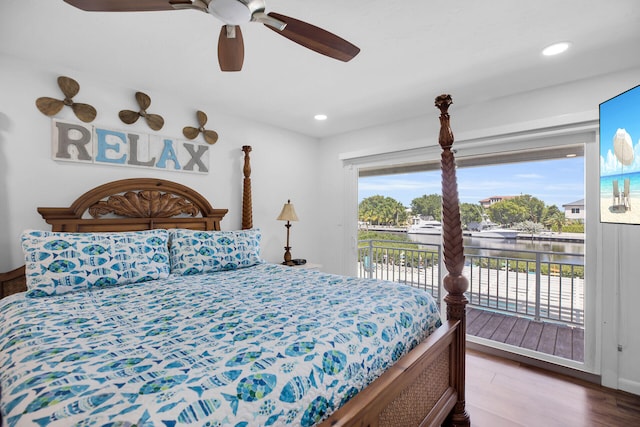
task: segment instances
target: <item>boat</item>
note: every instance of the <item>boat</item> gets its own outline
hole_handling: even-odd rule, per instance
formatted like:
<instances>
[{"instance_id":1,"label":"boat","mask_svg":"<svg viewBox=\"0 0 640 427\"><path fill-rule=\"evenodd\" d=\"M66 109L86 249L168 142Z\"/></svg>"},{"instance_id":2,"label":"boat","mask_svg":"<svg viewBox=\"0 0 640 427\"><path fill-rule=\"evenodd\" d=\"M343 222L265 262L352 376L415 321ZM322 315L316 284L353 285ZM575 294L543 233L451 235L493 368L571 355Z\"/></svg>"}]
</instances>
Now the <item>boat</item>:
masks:
<instances>
[{"instance_id":1,"label":"boat","mask_svg":"<svg viewBox=\"0 0 640 427\"><path fill-rule=\"evenodd\" d=\"M424 220L420 218L414 218L412 223L407 230L407 234L413 234L436 235L441 235L442 231L442 226L441 222L433 220Z\"/></svg>"},{"instance_id":2,"label":"boat","mask_svg":"<svg viewBox=\"0 0 640 427\"><path fill-rule=\"evenodd\" d=\"M471 232L469 236L476 238L486 238L509 239L516 239L518 235L519 231L515 229L511 229L499 228L485 228L479 231Z\"/></svg>"},{"instance_id":3,"label":"boat","mask_svg":"<svg viewBox=\"0 0 640 427\"><path fill-rule=\"evenodd\" d=\"M500 225L489 220L486 215L483 215L483 220L479 223L470 223L469 228L470 232L467 232L466 235L477 238L513 239L518 237L519 230L515 229L509 229L500 227Z\"/></svg>"}]
</instances>

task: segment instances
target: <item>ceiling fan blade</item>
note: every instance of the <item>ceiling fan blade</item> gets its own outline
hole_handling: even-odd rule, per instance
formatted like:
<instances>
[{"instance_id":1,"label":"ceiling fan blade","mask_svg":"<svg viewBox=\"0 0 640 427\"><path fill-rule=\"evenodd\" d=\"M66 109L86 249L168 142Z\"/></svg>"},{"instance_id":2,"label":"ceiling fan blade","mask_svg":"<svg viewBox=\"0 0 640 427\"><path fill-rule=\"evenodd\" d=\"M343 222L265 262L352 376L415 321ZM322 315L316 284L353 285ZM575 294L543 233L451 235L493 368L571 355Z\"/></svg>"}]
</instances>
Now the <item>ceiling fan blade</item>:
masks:
<instances>
[{"instance_id":1,"label":"ceiling fan blade","mask_svg":"<svg viewBox=\"0 0 640 427\"><path fill-rule=\"evenodd\" d=\"M139 105L142 110L146 110L151 104L151 100L149 96L144 93L140 92L136 92L135 97Z\"/></svg>"},{"instance_id":2,"label":"ceiling fan blade","mask_svg":"<svg viewBox=\"0 0 640 427\"><path fill-rule=\"evenodd\" d=\"M217 132L210 130L204 130L203 135L206 142L212 145L216 143L218 139L218 135Z\"/></svg>"},{"instance_id":3,"label":"ceiling fan blade","mask_svg":"<svg viewBox=\"0 0 640 427\"><path fill-rule=\"evenodd\" d=\"M121 12L144 11L151 11L174 10L172 4L191 4L191 1L187 0L102 0L63 0L68 4L85 11Z\"/></svg>"},{"instance_id":4,"label":"ceiling fan blade","mask_svg":"<svg viewBox=\"0 0 640 427\"><path fill-rule=\"evenodd\" d=\"M244 58L244 47L242 33L239 26L225 25L221 27L218 43L218 58L221 71L239 71L242 69Z\"/></svg>"},{"instance_id":5,"label":"ceiling fan blade","mask_svg":"<svg viewBox=\"0 0 640 427\"><path fill-rule=\"evenodd\" d=\"M197 117L200 127L204 127L207 122L208 119L206 114L205 113L201 111L197 111Z\"/></svg>"},{"instance_id":6,"label":"ceiling fan blade","mask_svg":"<svg viewBox=\"0 0 640 427\"><path fill-rule=\"evenodd\" d=\"M183 135L187 138L191 140L196 138L197 137L199 133L199 129L192 127L184 127L183 130Z\"/></svg>"},{"instance_id":7,"label":"ceiling fan blade","mask_svg":"<svg viewBox=\"0 0 640 427\"><path fill-rule=\"evenodd\" d=\"M36 105L39 110L44 114L48 116L52 116L58 113L62 109L64 105L63 101L48 97L41 97L36 100Z\"/></svg>"},{"instance_id":8,"label":"ceiling fan blade","mask_svg":"<svg viewBox=\"0 0 640 427\"><path fill-rule=\"evenodd\" d=\"M342 61L347 62L357 55L361 51L358 47L347 41L325 30L302 21L279 14L275 13L268 13L267 15L283 22L287 25L283 30L279 30L269 25L264 25L288 39L316 52Z\"/></svg>"},{"instance_id":9,"label":"ceiling fan blade","mask_svg":"<svg viewBox=\"0 0 640 427\"><path fill-rule=\"evenodd\" d=\"M131 124L135 123L140 116L139 112L135 112L130 110L121 110L118 114L121 120L121 121L127 124Z\"/></svg>"},{"instance_id":10,"label":"ceiling fan blade","mask_svg":"<svg viewBox=\"0 0 640 427\"><path fill-rule=\"evenodd\" d=\"M79 84L73 79L65 76L60 76L57 80L59 86L66 98L71 99L79 92L80 88Z\"/></svg>"},{"instance_id":11,"label":"ceiling fan blade","mask_svg":"<svg viewBox=\"0 0 640 427\"><path fill-rule=\"evenodd\" d=\"M76 116L83 122L88 123L94 120L97 114L96 109L92 106L87 104L79 103L75 103L71 105L71 106Z\"/></svg>"},{"instance_id":12,"label":"ceiling fan blade","mask_svg":"<svg viewBox=\"0 0 640 427\"><path fill-rule=\"evenodd\" d=\"M164 120L160 115L154 114L146 114L145 117L147 123L151 129L156 130L156 131L161 129L164 125Z\"/></svg>"}]
</instances>

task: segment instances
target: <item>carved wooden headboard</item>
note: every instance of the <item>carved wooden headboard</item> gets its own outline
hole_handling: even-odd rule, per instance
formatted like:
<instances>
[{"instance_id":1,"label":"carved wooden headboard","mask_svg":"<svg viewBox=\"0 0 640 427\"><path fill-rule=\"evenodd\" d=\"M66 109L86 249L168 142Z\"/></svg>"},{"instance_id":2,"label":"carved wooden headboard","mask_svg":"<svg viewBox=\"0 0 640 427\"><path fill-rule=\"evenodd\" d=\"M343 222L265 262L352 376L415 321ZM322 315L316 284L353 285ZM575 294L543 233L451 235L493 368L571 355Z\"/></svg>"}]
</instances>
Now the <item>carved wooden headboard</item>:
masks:
<instances>
[{"instance_id":1,"label":"carved wooden headboard","mask_svg":"<svg viewBox=\"0 0 640 427\"><path fill-rule=\"evenodd\" d=\"M208 200L198 192L184 185L167 180L152 178L132 178L110 182L91 189L79 197L68 207L62 208L40 207L38 211L55 232L108 232L137 231L158 228L182 228L198 230L221 230L220 222L228 211L227 209L214 209ZM25 269L21 266L9 272L0 274L0 298L26 290ZM251 184L249 176L251 172L249 154L251 147L244 146L244 176L242 228L252 228Z\"/></svg>"},{"instance_id":2,"label":"carved wooden headboard","mask_svg":"<svg viewBox=\"0 0 640 427\"><path fill-rule=\"evenodd\" d=\"M133 231L160 228L185 228L205 230L220 230L220 222L228 210L224 209L214 209L208 201L199 193L181 184L161 179L147 178L133 178L115 181L99 186L83 194L67 208L37 208L39 212L48 224L52 225L52 231L75 232L96 232ZM85 217L88 213L90 218Z\"/></svg>"}]
</instances>

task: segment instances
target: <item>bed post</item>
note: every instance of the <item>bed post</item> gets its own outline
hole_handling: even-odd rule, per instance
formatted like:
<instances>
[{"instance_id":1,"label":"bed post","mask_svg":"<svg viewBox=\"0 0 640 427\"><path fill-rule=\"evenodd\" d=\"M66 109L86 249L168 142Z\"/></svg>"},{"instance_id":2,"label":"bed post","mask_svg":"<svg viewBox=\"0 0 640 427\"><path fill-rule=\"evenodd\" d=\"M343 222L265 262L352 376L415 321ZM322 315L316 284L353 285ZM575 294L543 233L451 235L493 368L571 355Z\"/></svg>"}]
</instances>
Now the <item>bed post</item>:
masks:
<instances>
[{"instance_id":1,"label":"bed post","mask_svg":"<svg viewBox=\"0 0 640 427\"><path fill-rule=\"evenodd\" d=\"M250 159L249 154L252 150L251 146L243 146L242 149L244 153L244 163L243 172L244 176L243 185L242 219L242 229L249 229L253 228L252 215L251 180L250 176L251 172Z\"/></svg>"},{"instance_id":2,"label":"bed post","mask_svg":"<svg viewBox=\"0 0 640 427\"><path fill-rule=\"evenodd\" d=\"M439 96L435 100L435 106L441 110L440 123L439 143L443 151L441 155L442 183L442 213L443 221L442 228L444 263L448 272L443 281L444 287L448 293L445 299L447 307L447 319L459 321L455 339L457 349L454 353L452 363L458 368L453 370L454 374L453 383L457 393L457 401L448 419L448 424L458 427L470 427L470 419L465 407L465 360L466 338L466 305L468 301L464 294L468 287L468 279L462 274L465 262L457 185L454 153L452 149L454 139L450 124L448 109L452 102L451 95L444 94Z\"/></svg>"}]
</instances>

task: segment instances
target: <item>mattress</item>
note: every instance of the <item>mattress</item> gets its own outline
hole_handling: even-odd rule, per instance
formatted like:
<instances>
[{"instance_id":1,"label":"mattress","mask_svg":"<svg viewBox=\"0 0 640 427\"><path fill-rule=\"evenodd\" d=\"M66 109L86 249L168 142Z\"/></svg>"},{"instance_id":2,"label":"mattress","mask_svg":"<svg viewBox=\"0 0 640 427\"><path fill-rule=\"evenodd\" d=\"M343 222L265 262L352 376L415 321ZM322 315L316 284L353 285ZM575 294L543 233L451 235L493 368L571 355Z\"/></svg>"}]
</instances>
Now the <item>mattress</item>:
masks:
<instances>
[{"instance_id":1,"label":"mattress","mask_svg":"<svg viewBox=\"0 0 640 427\"><path fill-rule=\"evenodd\" d=\"M374 380L379 375L442 324L434 299L424 291L401 284L329 274L271 264L261 264L247 268L190 276L176 276L144 282L29 299L22 293L0 300L0 409L4 425L14 426L182 426L258 426L281 425L310 426L320 422Z\"/></svg>"}]
</instances>

